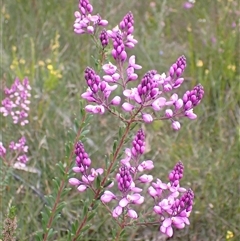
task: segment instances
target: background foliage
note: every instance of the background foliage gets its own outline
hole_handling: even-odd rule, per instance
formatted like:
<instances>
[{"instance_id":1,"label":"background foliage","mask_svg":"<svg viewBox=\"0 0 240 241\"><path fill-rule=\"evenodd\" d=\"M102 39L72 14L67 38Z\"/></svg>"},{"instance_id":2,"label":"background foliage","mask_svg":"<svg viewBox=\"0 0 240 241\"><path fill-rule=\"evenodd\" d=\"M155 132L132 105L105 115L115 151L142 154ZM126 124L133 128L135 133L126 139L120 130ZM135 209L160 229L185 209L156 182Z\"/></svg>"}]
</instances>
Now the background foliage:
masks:
<instances>
[{"instance_id":1,"label":"background foliage","mask_svg":"<svg viewBox=\"0 0 240 241\"><path fill-rule=\"evenodd\" d=\"M132 11L135 18L135 37L140 42L131 53L136 55L137 63L143 66L141 75L150 69L157 69L160 73L168 71L169 66L183 53L187 58L188 66L185 72L186 81L183 89L189 89L199 82L205 87L205 98L197 109L198 120L182 122L182 129L177 133L172 131L167 122L158 122L153 125L143 127L147 129L148 151L145 157L155 162L154 175L166 180L168 171L178 160L182 160L185 166L185 184L192 187L196 195L194 210L191 217L190 228L176 233L172 240L226 240L227 231L233 232L234 236L231 240L239 240L240 202L239 204L240 178L239 134L240 130L239 117L240 113L239 56L239 3L235 0L208 0L197 1L192 9L183 9L183 1L98 0L92 2L95 12L99 12L110 24L108 28L114 27L128 11ZM22 78L27 75L33 88L30 118L30 124L26 127L30 156L29 165L39 170L38 174L19 170L15 170L4 193L0 198L2 209L1 220L10 204L15 204L18 222L18 240L34 240L34 232L41 229L40 213L45 205L43 195L51 194L53 177L60 176L56 163L65 158L64 146L68 138L68 132L74 125L74 119L79 116L79 104L80 94L86 89L83 74L85 67L94 65L94 60L91 55L98 56L88 37L75 35L72 27L74 19L73 13L77 10L78 0L61 1L9 0L1 3L1 28L0 37L2 44L0 51L1 57L1 88L11 85L16 76ZM92 156L92 161L101 164L104 160L105 154L111 152L111 144L116 131L116 123L107 114L100 118L96 117L91 119L86 148ZM73 190L65 199L67 204L62 213L63 217L57 224L58 233L55 240L63 240L67 230L81 212L80 194ZM111 219L102 209L98 216L94 217L88 236L85 240L108 240L112 227ZM128 240L160 240L158 227L147 227L135 230L128 230ZM1 118L2 140L6 143L20 131L16 128L11 130L6 128L6 120ZM39 195L33 189L39 190Z\"/></svg>"}]
</instances>

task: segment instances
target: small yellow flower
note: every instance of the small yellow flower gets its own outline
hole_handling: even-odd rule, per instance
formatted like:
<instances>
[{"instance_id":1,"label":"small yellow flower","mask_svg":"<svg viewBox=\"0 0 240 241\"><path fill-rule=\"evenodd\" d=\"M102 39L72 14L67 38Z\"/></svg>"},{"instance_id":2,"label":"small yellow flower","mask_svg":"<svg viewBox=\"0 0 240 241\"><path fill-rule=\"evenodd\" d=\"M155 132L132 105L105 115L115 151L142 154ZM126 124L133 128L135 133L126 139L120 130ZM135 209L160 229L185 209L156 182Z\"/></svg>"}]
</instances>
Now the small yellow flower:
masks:
<instances>
[{"instance_id":1,"label":"small yellow flower","mask_svg":"<svg viewBox=\"0 0 240 241\"><path fill-rule=\"evenodd\" d=\"M16 68L15 67L14 65L10 65L10 69L12 70Z\"/></svg>"},{"instance_id":2,"label":"small yellow flower","mask_svg":"<svg viewBox=\"0 0 240 241\"><path fill-rule=\"evenodd\" d=\"M54 70L50 70L50 72L52 75L56 75L58 73Z\"/></svg>"},{"instance_id":3,"label":"small yellow flower","mask_svg":"<svg viewBox=\"0 0 240 241\"><path fill-rule=\"evenodd\" d=\"M48 70L51 70L49 71L53 70L53 66L50 64L47 65Z\"/></svg>"},{"instance_id":4,"label":"small yellow flower","mask_svg":"<svg viewBox=\"0 0 240 241\"><path fill-rule=\"evenodd\" d=\"M46 59L46 63L49 63L47 64L51 63L51 59Z\"/></svg>"},{"instance_id":5,"label":"small yellow flower","mask_svg":"<svg viewBox=\"0 0 240 241\"><path fill-rule=\"evenodd\" d=\"M12 51L15 52L16 52L17 48L16 46L12 46Z\"/></svg>"},{"instance_id":6,"label":"small yellow flower","mask_svg":"<svg viewBox=\"0 0 240 241\"><path fill-rule=\"evenodd\" d=\"M226 236L227 241L228 240L233 238L234 236L233 232L228 230Z\"/></svg>"},{"instance_id":7,"label":"small yellow flower","mask_svg":"<svg viewBox=\"0 0 240 241\"><path fill-rule=\"evenodd\" d=\"M188 26L187 29L188 32L191 32L192 30L191 26Z\"/></svg>"},{"instance_id":8,"label":"small yellow flower","mask_svg":"<svg viewBox=\"0 0 240 241\"><path fill-rule=\"evenodd\" d=\"M205 75L208 75L209 74L209 70L207 68L205 71Z\"/></svg>"},{"instance_id":9,"label":"small yellow flower","mask_svg":"<svg viewBox=\"0 0 240 241\"><path fill-rule=\"evenodd\" d=\"M5 19L9 20L10 19L10 15L6 13L4 16Z\"/></svg>"},{"instance_id":10,"label":"small yellow flower","mask_svg":"<svg viewBox=\"0 0 240 241\"><path fill-rule=\"evenodd\" d=\"M44 61L40 60L39 62L38 60L38 65L42 67L46 65L45 64Z\"/></svg>"},{"instance_id":11,"label":"small yellow flower","mask_svg":"<svg viewBox=\"0 0 240 241\"><path fill-rule=\"evenodd\" d=\"M228 65L227 67L228 69L233 71L234 73L236 70L236 66L234 65Z\"/></svg>"},{"instance_id":12,"label":"small yellow flower","mask_svg":"<svg viewBox=\"0 0 240 241\"><path fill-rule=\"evenodd\" d=\"M19 61L20 64L25 64L25 60L21 58Z\"/></svg>"},{"instance_id":13,"label":"small yellow flower","mask_svg":"<svg viewBox=\"0 0 240 241\"><path fill-rule=\"evenodd\" d=\"M197 67L202 67L203 65L203 61L199 59L196 64Z\"/></svg>"}]
</instances>

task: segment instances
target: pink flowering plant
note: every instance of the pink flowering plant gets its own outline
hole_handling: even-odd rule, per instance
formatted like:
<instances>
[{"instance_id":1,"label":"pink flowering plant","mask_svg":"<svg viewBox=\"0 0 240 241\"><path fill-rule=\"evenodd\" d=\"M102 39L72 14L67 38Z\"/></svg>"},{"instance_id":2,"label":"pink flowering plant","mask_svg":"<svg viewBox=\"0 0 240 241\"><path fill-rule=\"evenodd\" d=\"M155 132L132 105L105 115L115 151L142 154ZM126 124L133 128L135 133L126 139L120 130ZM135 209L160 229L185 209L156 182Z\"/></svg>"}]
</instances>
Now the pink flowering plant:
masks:
<instances>
[{"instance_id":1,"label":"pink flowering plant","mask_svg":"<svg viewBox=\"0 0 240 241\"><path fill-rule=\"evenodd\" d=\"M70 162L75 155L74 163L64 168L64 164L58 164L63 173L68 173L64 180L57 180L58 191L53 207L48 208L47 215L43 215L43 231L36 236L37 240L47 240L54 235L53 224L57 219L57 214L63 205L59 205L61 196L64 191L69 191L65 186L66 180L79 194L84 193L83 197L87 197L81 209L81 217L76 219L69 232L68 240L83 240L90 226L91 221L97 213L98 207L102 206L109 214L116 224L118 230L114 235L114 240L121 240L125 228L130 226L151 225L158 226L159 231L169 237L173 236L174 229L181 229L190 224L189 217L191 213L194 200L193 190L182 187L180 183L184 173L184 167L182 162L178 161L168 175L168 180L164 181L151 175L156 160L145 160L144 155L146 147L145 140L146 133L139 126L143 124L149 124L155 121L166 120L171 126L174 131L179 131L181 127L180 120L185 117L191 120L198 118L193 109L202 101L204 93L203 86L199 85L181 95L179 89L184 81L183 74L187 65L186 57L181 56L171 65L167 73L160 73L156 70L148 70L143 76L139 76L138 71L143 67L136 61L137 57L130 53L138 42L134 37L134 17L131 12L127 13L116 27L107 30L108 21L104 19L98 14L94 14L94 10L89 0L79 0L79 11L75 12L74 32L79 35L88 34L99 49L99 58L95 60L98 68L86 67L83 78L86 84L85 92L80 95L86 102L82 115L82 123L77 134L72 150L67 146ZM106 115L111 115L123 124L115 131L119 133L117 140L113 144L113 151L107 158L105 164L98 165L96 160L92 160L84 146L85 135L87 131L88 115ZM141 205L150 205L150 208L141 209Z\"/></svg>"},{"instance_id":2,"label":"pink flowering plant","mask_svg":"<svg viewBox=\"0 0 240 241\"><path fill-rule=\"evenodd\" d=\"M4 94L5 98L1 102L0 112L2 116L10 119L11 120L6 122L9 126L9 128L12 128L11 125L16 125L20 127L21 136L14 135L13 139L6 143L4 139L0 141L0 157L4 164L9 167L21 165L21 166L25 166L28 161L28 155L27 157L28 148L26 139L24 135L23 136L24 130L24 126L29 123L28 118L28 114L30 109L29 104L30 106L31 88L28 78L25 78L21 81L20 79L16 78L14 82L10 88L6 87L4 89Z\"/></svg>"}]
</instances>

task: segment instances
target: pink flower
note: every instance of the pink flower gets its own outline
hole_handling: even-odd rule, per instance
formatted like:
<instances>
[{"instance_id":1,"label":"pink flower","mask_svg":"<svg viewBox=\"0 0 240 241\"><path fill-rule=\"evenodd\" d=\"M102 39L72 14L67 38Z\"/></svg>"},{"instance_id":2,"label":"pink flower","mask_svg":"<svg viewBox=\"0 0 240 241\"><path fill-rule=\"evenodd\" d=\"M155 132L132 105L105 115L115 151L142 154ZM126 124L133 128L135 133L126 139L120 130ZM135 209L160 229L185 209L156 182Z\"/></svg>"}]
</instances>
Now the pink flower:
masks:
<instances>
[{"instance_id":1,"label":"pink flower","mask_svg":"<svg viewBox=\"0 0 240 241\"><path fill-rule=\"evenodd\" d=\"M145 161L144 161L139 165L137 169L139 169L137 170L141 172L145 170L150 170L154 168L153 162L151 160L147 160Z\"/></svg>"},{"instance_id":2,"label":"pink flower","mask_svg":"<svg viewBox=\"0 0 240 241\"><path fill-rule=\"evenodd\" d=\"M135 213L137 212L131 209L129 209L127 213L129 217L133 219L137 219L138 217L137 213Z\"/></svg>"},{"instance_id":3,"label":"pink flower","mask_svg":"<svg viewBox=\"0 0 240 241\"><path fill-rule=\"evenodd\" d=\"M158 85L160 85L164 83L166 76L166 75L164 72L163 74L159 75L161 74L155 74L153 78L153 80L157 82Z\"/></svg>"},{"instance_id":4,"label":"pink flower","mask_svg":"<svg viewBox=\"0 0 240 241\"><path fill-rule=\"evenodd\" d=\"M147 123L151 123L153 121L153 117L149 114L145 113L143 113L142 116L143 121Z\"/></svg>"},{"instance_id":5,"label":"pink flower","mask_svg":"<svg viewBox=\"0 0 240 241\"><path fill-rule=\"evenodd\" d=\"M107 190L106 190L102 196L100 197L102 198L100 198L103 203L107 203L114 199L116 199L116 196L111 192Z\"/></svg>"},{"instance_id":6,"label":"pink flower","mask_svg":"<svg viewBox=\"0 0 240 241\"><path fill-rule=\"evenodd\" d=\"M186 111L185 112L185 116L189 118L190 119L196 119L197 117L197 116L194 112L193 114L193 109L191 109Z\"/></svg>"},{"instance_id":7,"label":"pink flower","mask_svg":"<svg viewBox=\"0 0 240 241\"><path fill-rule=\"evenodd\" d=\"M172 124L172 128L177 131L180 130L181 126L179 122L177 121L173 121Z\"/></svg>"},{"instance_id":8,"label":"pink flower","mask_svg":"<svg viewBox=\"0 0 240 241\"><path fill-rule=\"evenodd\" d=\"M172 221L171 218L166 218L168 219L165 219L160 227L160 231L170 237L172 237L173 233L173 229L171 225L172 225Z\"/></svg>"},{"instance_id":9,"label":"pink flower","mask_svg":"<svg viewBox=\"0 0 240 241\"><path fill-rule=\"evenodd\" d=\"M111 100L110 104L113 105L117 106L118 105L121 103L121 98L119 96L116 96Z\"/></svg>"},{"instance_id":10,"label":"pink flower","mask_svg":"<svg viewBox=\"0 0 240 241\"><path fill-rule=\"evenodd\" d=\"M115 218L119 217L122 213L123 209L121 206L117 206L116 209L115 207L112 213L112 216Z\"/></svg>"},{"instance_id":11,"label":"pink flower","mask_svg":"<svg viewBox=\"0 0 240 241\"><path fill-rule=\"evenodd\" d=\"M85 108L86 111L94 114L104 114L105 110L104 106L100 105L95 105L97 106L91 105L87 105Z\"/></svg>"},{"instance_id":12,"label":"pink flower","mask_svg":"<svg viewBox=\"0 0 240 241\"><path fill-rule=\"evenodd\" d=\"M0 157L1 157L5 156L6 152L6 148L4 147L2 142L0 142Z\"/></svg>"},{"instance_id":13,"label":"pink flower","mask_svg":"<svg viewBox=\"0 0 240 241\"><path fill-rule=\"evenodd\" d=\"M133 88L131 89L127 89L123 91L123 95L127 97L132 100L134 100L138 103L141 103L141 97L139 95L137 88Z\"/></svg>"},{"instance_id":14,"label":"pink flower","mask_svg":"<svg viewBox=\"0 0 240 241\"><path fill-rule=\"evenodd\" d=\"M14 124L20 123L21 127L29 123L29 121L27 120L29 108L31 94L30 93L31 87L27 78L23 79L22 82L17 78L16 78L10 89L6 88L4 90L6 97L2 101L2 107L0 107L0 112L3 113L3 116L8 116L9 114L12 118Z\"/></svg>"},{"instance_id":15,"label":"pink flower","mask_svg":"<svg viewBox=\"0 0 240 241\"><path fill-rule=\"evenodd\" d=\"M140 181L140 182L145 183L149 183L153 180L153 176L151 175L144 174L138 178Z\"/></svg>"},{"instance_id":16,"label":"pink flower","mask_svg":"<svg viewBox=\"0 0 240 241\"><path fill-rule=\"evenodd\" d=\"M88 181L93 182L95 178L99 175L102 175L104 170L101 168L96 169L96 170L93 168L91 168L91 173L92 174L88 175Z\"/></svg>"},{"instance_id":17,"label":"pink flower","mask_svg":"<svg viewBox=\"0 0 240 241\"><path fill-rule=\"evenodd\" d=\"M85 185L81 185L76 189L80 192L84 192L87 188L87 186Z\"/></svg>"},{"instance_id":18,"label":"pink flower","mask_svg":"<svg viewBox=\"0 0 240 241\"><path fill-rule=\"evenodd\" d=\"M135 57L133 54L129 59L129 67L133 67L135 69L141 69L142 67L142 66L135 64Z\"/></svg>"},{"instance_id":19,"label":"pink flower","mask_svg":"<svg viewBox=\"0 0 240 241\"><path fill-rule=\"evenodd\" d=\"M139 204L143 203L144 199L144 197L137 193L130 195L128 195L120 200L119 202L119 206L121 207L125 207L129 204L131 203L134 204Z\"/></svg>"},{"instance_id":20,"label":"pink flower","mask_svg":"<svg viewBox=\"0 0 240 241\"><path fill-rule=\"evenodd\" d=\"M124 103L123 103L122 107L126 112L130 112L133 111L134 107L135 108L132 104L126 102Z\"/></svg>"},{"instance_id":21,"label":"pink flower","mask_svg":"<svg viewBox=\"0 0 240 241\"><path fill-rule=\"evenodd\" d=\"M172 118L173 116L173 111L170 109L166 109L165 112L165 116L168 118Z\"/></svg>"},{"instance_id":22,"label":"pink flower","mask_svg":"<svg viewBox=\"0 0 240 241\"><path fill-rule=\"evenodd\" d=\"M166 100L164 97L161 97L157 99L152 103L152 107L155 111L159 111L165 106Z\"/></svg>"},{"instance_id":23,"label":"pink flower","mask_svg":"<svg viewBox=\"0 0 240 241\"><path fill-rule=\"evenodd\" d=\"M195 5L193 3L189 2L185 2L183 6L185 9L190 9Z\"/></svg>"},{"instance_id":24,"label":"pink flower","mask_svg":"<svg viewBox=\"0 0 240 241\"><path fill-rule=\"evenodd\" d=\"M69 180L69 184L74 185L72 186L77 186L81 184L82 182L76 178L70 178Z\"/></svg>"}]
</instances>

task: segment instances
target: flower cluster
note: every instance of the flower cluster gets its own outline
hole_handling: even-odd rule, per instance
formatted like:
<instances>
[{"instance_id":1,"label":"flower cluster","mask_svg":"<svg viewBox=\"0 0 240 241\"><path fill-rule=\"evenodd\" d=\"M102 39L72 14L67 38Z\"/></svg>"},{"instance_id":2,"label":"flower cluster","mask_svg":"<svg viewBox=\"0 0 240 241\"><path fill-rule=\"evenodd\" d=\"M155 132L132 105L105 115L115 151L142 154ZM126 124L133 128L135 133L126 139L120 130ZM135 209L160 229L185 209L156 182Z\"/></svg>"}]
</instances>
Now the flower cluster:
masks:
<instances>
[{"instance_id":1,"label":"flower cluster","mask_svg":"<svg viewBox=\"0 0 240 241\"><path fill-rule=\"evenodd\" d=\"M108 108L109 105L118 105L119 102L120 104L120 100L121 100L119 96L115 96L115 98L110 101L109 102L109 97L112 91L116 89L119 86L115 85L110 86L107 82L108 81L101 80L100 76L96 74L94 70L89 67L87 67L85 71L85 79L88 86L88 88L86 92L82 94L82 97L90 102L94 102L98 105L87 105L85 109L88 112L96 114L102 114L105 112L105 108Z\"/></svg>"},{"instance_id":2,"label":"flower cluster","mask_svg":"<svg viewBox=\"0 0 240 241\"><path fill-rule=\"evenodd\" d=\"M21 123L19 124L23 126L28 123L28 120L27 120L29 108L30 101L29 99L31 95L30 92L31 88L29 84L28 78L24 78L22 82L17 78L16 78L14 82L11 87L12 88L5 88L5 92L6 98L2 100L2 107L0 107L0 112L3 113L3 116L8 116L9 114L12 118L14 124Z\"/></svg>"},{"instance_id":3,"label":"flower cluster","mask_svg":"<svg viewBox=\"0 0 240 241\"><path fill-rule=\"evenodd\" d=\"M5 116L10 115L14 124L20 124L22 127L29 123L28 118L29 107L31 94L30 93L31 87L27 78L24 78L21 82L17 77L14 82L10 88L4 88L5 97L2 101L2 105L0 108L0 112ZM23 165L27 164L28 159L26 154L28 151L28 147L26 144L26 140L23 135L17 142L11 141L9 145L9 152L12 153L12 158L11 162L16 159L19 164ZM6 159L7 151L2 142L0 142L0 157Z\"/></svg>"},{"instance_id":4,"label":"flower cluster","mask_svg":"<svg viewBox=\"0 0 240 241\"><path fill-rule=\"evenodd\" d=\"M91 15L91 14L93 11L93 7L89 2L89 0L79 0L79 11L76 11L75 13L75 17L76 19L74 25L74 32L78 34L85 34L83 33L93 34L97 26L105 26L109 23L108 22L107 20L103 20L99 14L97 15Z\"/></svg>"},{"instance_id":5,"label":"flower cluster","mask_svg":"<svg viewBox=\"0 0 240 241\"><path fill-rule=\"evenodd\" d=\"M185 188L181 187L179 181L183 176L183 172L184 168L182 163L178 162L170 173L169 176L169 183L164 183L159 179L155 182L148 188L148 193L154 200L156 204L153 209L155 213L159 215L159 220L163 221L160 227L160 232L164 233L170 237L173 235L173 227L180 229L184 228L185 226L190 224L188 217L189 217L192 209L194 197L194 193L191 189L187 190Z\"/></svg>"},{"instance_id":6,"label":"flower cluster","mask_svg":"<svg viewBox=\"0 0 240 241\"><path fill-rule=\"evenodd\" d=\"M27 163L28 159L27 155L26 154L28 151L28 147L26 144L26 140L24 136L22 136L18 141L18 142L11 141L9 145L9 152L11 152L14 156L13 160L14 159L16 158L19 164L24 165ZM2 157L4 158L7 152L5 147L4 147L2 142L0 142L0 157Z\"/></svg>"},{"instance_id":7,"label":"flower cluster","mask_svg":"<svg viewBox=\"0 0 240 241\"><path fill-rule=\"evenodd\" d=\"M0 157L4 157L6 154L6 148L4 147L2 142L0 142Z\"/></svg>"},{"instance_id":8,"label":"flower cluster","mask_svg":"<svg viewBox=\"0 0 240 241\"><path fill-rule=\"evenodd\" d=\"M72 168L75 173L81 173L82 175L81 180L80 180L76 178L71 178L69 179L69 183L74 186L78 186L78 191L81 192L85 191L89 186L90 188L92 183L98 175L102 175L103 173L103 169L101 168L96 169L96 170L93 168L90 169L91 164L91 160L88 155L85 151L83 143L79 142L78 142L75 147L76 162L76 166Z\"/></svg>"},{"instance_id":9,"label":"flower cluster","mask_svg":"<svg viewBox=\"0 0 240 241\"><path fill-rule=\"evenodd\" d=\"M121 194L120 195L116 195L112 192L106 189L101 197L101 201L104 203L107 203L113 200L118 200L118 205L113 209L112 214L113 218L118 218L120 215L127 216L132 219L138 218L138 214L133 208L134 205L141 205L144 201L144 197L140 193L144 190L138 186L142 183L150 183L153 179L152 175L142 174L141 173L146 170L150 170L154 168L153 162L151 160L147 160L139 163L141 157L144 152L145 148L145 136L144 132L140 129L137 133L132 143L132 149L127 148L125 151L126 157L120 161L120 167L118 172L116 176L116 180L118 188Z\"/></svg>"},{"instance_id":10,"label":"flower cluster","mask_svg":"<svg viewBox=\"0 0 240 241\"><path fill-rule=\"evenodd\" d=\"M121 104L123 110L133 116L139 121L149 123L155 120L164 119L170 119L173 130L179 130L181 127L180 122L176 119L182 117L186 117L193 120L197 117L193 110L202 100L204 93L203 87L200 85L195 86L193 90L188 90L181 99L177 93L173 93L181 86L184 81L182 75L187 65L185 56L180 56L170 68L167 75L164 73L160 74L155 70L149 70L142 78L140 82L136 87L128 88L128 83L134 81L138 80L138 76L135 72L143 67L136 63L136 57L133 55L128 58L126 49L134 47L137 42L133 37L134 27L134 18L132 12L128 12L116 27L111 30L103 30L100 34L99 40L104 49L109 43L110 38L112 41L112 56L116 63L116 65L110 62L102 64L103 76L98 75L92 68L87 67L85 71L85 77L88 88L86 92L82 94L82 97L92 104L86 105L86 111L95 114L104 114L106 109L111 110L111 106L116 106ZM123 103L120 95L109 97L120 86L124 98ZM84 10L84 14L92 11L92 7L89 7L89 10ZM82 8L89 5L80 4ZM161 112L160 116L157 112Z\"/></svg>"}]
</instances>

